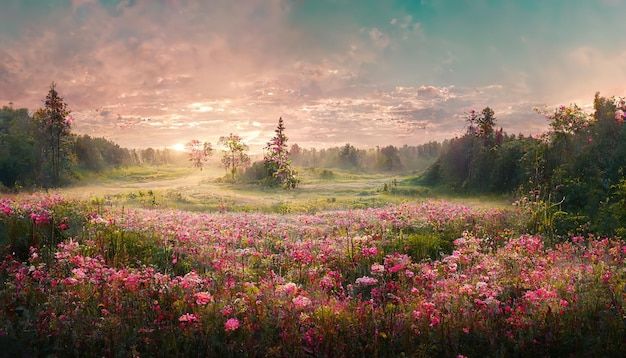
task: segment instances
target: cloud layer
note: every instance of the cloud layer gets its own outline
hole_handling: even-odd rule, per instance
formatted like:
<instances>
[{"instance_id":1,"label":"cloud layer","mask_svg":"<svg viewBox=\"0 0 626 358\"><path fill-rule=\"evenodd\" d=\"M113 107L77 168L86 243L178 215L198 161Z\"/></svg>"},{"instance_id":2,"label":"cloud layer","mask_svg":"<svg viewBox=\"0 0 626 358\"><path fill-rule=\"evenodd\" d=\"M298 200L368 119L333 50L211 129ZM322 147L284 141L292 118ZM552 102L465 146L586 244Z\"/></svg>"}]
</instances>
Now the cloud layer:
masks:
<instances>
[{"instance_id":1,"label":"cloud layer","mask_svg":"<svg viewBox=\"0 0 626 358\"><path fill-rule=\"evenodd\" d=\"M350 142L362 146L393 144L414 144L451 137L463 131L463 112L488 105L494 107L502 126L510 132L538 133L546 123L531 110L536 105L590 100L597 89L617 95L624 94L624 85L618 80L626 71L626 51L619 50L624 40L617 36L610 21L603 22L605 36L601 40L589 35L591 19L614 13L624 5L616 0L598 2L584 12L565 3L553 8L523 7L513 0L494 7L478 1L469 10L455 5L460 2L423 1L414 8L391 2L308 2L275 0L238 2L228 1L100 1L80 0L40 2L8 1L0 15L0 102L33 108L40 105L50 82L55 80L73 110L79 132L111 138L128 147L167 146L197 138L215 142L219 136L232 132L241 134L256 149L262 148L279 116L285 118L290 139L305 146L327 146ZM569 35L560 34L568 29L550 15L559 12L569 14L580 30ZM482 13L490 19L473 27L462 14ZM514 14L528 19L514 31L508 22ZM538 30L548 31L544 37Z\"/></svg>"}]
</instances>

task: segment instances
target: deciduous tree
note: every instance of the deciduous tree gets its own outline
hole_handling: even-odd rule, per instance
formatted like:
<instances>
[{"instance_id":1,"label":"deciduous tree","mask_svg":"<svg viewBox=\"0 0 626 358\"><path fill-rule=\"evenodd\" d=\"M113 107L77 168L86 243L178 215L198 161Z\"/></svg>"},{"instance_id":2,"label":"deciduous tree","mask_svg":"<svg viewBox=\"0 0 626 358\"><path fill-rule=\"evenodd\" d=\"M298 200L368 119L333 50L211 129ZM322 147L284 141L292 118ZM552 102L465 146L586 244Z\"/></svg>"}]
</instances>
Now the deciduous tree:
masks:
<instances>
[{"instance_id":1,"label":"deciduous tree","mask_svg":"<svg viewBox=\"0 0 626 358\"><path fill-rule=\"evenodd\" d=\"M209 157L213 154L213 150L212 146L210 142L201 142L197 139L193 139L185 145L186 150L188 151L189 159L192 163L193 166L202 170Z\"/></svg>"},{"instance_id":2,"label":"deciduous tree","mask_svg":"<svg viewBox=\"0 0 626 358\"><path fill-rule=\"evenodd\" d=\"M218 143L223 146L223 150L222 163L226 170L229 170L231 174L231 179L234 180L238 168L244 167L250 164L250 157L247 155L248 147L243 141L241 137L232 133L228 136L224 136L220 138Z\"/></svg>"}]
</instances>

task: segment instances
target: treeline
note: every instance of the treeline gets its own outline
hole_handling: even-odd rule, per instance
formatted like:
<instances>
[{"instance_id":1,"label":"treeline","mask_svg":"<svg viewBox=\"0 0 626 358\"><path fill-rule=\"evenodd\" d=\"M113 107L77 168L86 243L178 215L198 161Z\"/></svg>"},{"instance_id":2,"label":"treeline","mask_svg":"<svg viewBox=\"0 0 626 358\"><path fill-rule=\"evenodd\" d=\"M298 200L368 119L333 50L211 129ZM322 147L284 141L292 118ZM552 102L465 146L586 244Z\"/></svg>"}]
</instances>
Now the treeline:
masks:
<instances>
[{"instance_id":1,"label":"treeline","mask_svg":"<svg viewBox=\"0 0 626 358\"><path fill-rule=\"evenodd\" d=\"M49 136L43 123L36 113L30 114L27 109L15 109L5 106L0 109L0 183L6 187L54 186L71 180L79 170L98 171L120 166L144 164L157 165L170 163L178 158L166 149L161 150L150 148L138 150L123 148L111 141L106 139L68 133L60 138L59 143L60 158L59 163L59 179L55 178L52 170L50 143Z\"/></svg>"},{"instance_id":2,"label":"treeline","mask_svg":"<svg viewBox=\"0 0 626 358\"><path fill-rule=\"evenodd\" d=\"M167 148L163 149L146 148L142 149L130 149L122 147L115 143L105 138L97 137L91 137L87 135L81 135L75 137L73 144L76 157L76 164L80 167L88 170L99 171L113 167L118 167L126 165L163 165L181 161L181 156L177 155Z\"/></svg>"},{"instance_id":3,"label":"treeline","mask_svg":"<svg viewBox=\"0 0 626 358\"><path fill-rule=\"evenodd\" d=\"M496 130L495 114L488 108L479 113L473 111L467 115L468 124L466 134L445 144L439 157L421 178L423 183L443 186L458 191L473 193L517 193L522 199L519 204L529 206L537 216L536 224L538 230L564 234L571 232L597 232L603 234L626 234L626 181L624 177L626 165L626 129L623 124L626 104L622 99L602 97L596 94L593 114L588 114L576 105L562 106L550 112L543 112L550 124L550 131L538 138L508 135L502 129Z\"/></svg>"},{"instance_id":4,"label":"treeline","mask_svg":"<svg viewBox=\"0 0 626 358\"><path fill-rule=\"evenodd\" d=\"M443 144L436 142L430 142L416 146L407 146L397 147L392 145L367 149L359 149L350 144L346 144L341 147L335 147L318 150L314 148L308 149L302 148L296 144L292 145L288 155L295 165L306 167L337 168L362 171L380 172L420 171L427 168L439 155Z\"/></svg>"}]
</instances>

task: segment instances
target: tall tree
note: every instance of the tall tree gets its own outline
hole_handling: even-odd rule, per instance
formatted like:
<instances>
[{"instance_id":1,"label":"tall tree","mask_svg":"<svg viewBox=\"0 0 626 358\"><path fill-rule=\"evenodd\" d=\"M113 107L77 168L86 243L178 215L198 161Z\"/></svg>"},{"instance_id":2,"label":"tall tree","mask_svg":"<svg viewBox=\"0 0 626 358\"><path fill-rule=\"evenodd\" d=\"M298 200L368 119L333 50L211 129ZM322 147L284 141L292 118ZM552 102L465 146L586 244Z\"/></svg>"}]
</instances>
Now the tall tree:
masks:
<instances>
[{"instance_id":1,"label":"tall tree","mask_svg":"<svg viewBox=\"0 0 626 358\"><path fill-rule=\"evenodd\" d=\"M243 142L241 137L232 133L228 136L221 136L218 143L224 147L222 159L222 163L226 170L230 170L232 180L234 180L238 168L246 166L250 164L250 158L247 154L248 146Z\"/></svg>"},{"instance_id":2,"label":"tall tree","mask_svg":"<svg viewBox=\"0 0 626 358\"><path fill-rule=\"evenodd\" d=\"M70 135L70 130L73 120L69 115L71 112L64 100L59 94L56 89L56 85L53 81L44 102L44 107L38 110L35 115L41 126L42 133L46 143L43 152L44 157L50 167L50 178L53 185L58 185L61 177L61 168L67 162L68 154L66 150L67 144L67 140Z\"/></svg>"},{"instance_id":3,"label":"tall tree","mask_svg":"<svg viewBox=\"0 0 626 358\"><path fill-rule=\"evenodd\" d=\"M348 143L341 147L338 154L339 164L341 167L345 168L356 169L359 165L358 151L355 147Z\"/></svg>"},{"instance_id":4,"label":"tall tree","mask_svg":"<svg viewBox=\"0 0 626 358\"><path fill-rule=\"evenodd\" d=\"M189 142L185 146L188 152L189 158L193 166L202 170L209 157L213 154L212 146L210 142L205 142L203 143L196 139L194 139Z\"/></svg>"},{"instance_id":5,"label":"tall tree","mask_svg":"<svg viewBox=\"0 0 626 358\"><path fill-rule=\"evenodd\" d=\"M279 119L278 125L275 131L275 136L266 144L266 152L264 158L265 165L269 174L271 174L274 182L283 186L288 189L295 188L298 183L295 170L292 168L287 144L288 139L284 132L285 130L284 123L281 116Z\"/></svg>"},{"instance_id":6,"label":"tall tree","mask_svg":"<svg viewBox=\"0 0 626 358\"><path fill-rule=\"evenodd\" d=\"M480 116L479 116L477 121L478 129L482 137L487 138L494 134L495 118L495 112L489 107L485 107L482 111Z\"/></svg>"}]
</instances>

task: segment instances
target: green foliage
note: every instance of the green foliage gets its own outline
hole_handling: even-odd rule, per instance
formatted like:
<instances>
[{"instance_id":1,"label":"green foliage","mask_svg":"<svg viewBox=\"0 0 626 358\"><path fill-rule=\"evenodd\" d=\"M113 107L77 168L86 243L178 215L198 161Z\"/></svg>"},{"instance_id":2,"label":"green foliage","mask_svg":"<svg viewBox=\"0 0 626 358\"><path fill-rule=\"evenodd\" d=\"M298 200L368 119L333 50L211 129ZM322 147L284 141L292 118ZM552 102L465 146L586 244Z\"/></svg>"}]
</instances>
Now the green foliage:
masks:
<instances>
[{"instance_id":1,"label":"green foliage","mask_svg":"<svg viewBox=\"0 0 626 358\"><path fill-rule=\"evenodd\" d=\"M41 159L39 155L40 149L40 145L37 139L37 125L29 115L26 109L15 110L9 107L3 107L0 111L0 182L7 187L13 187L17 185L31 185L36 183L40 173Z\"/></svg>"},{"instance_id":2,"label":"green foliage","mask_svg":"<svg viewBox=\"0 0 626 358\"><path fill-rule=\"evenodd\" d=\"M264 164L266 168L268 176L264 180L267 185L279 185L286 189L293 189L298 185L299 181L297 176L297 172L293 169L289 155L287 144L288 139L284 132L285 128L284 123L281 116L276 129L274 137L270 139L265 148Z\"/></svg>"},{"instance_id":3,"label":"green foliage","mask_svg":"<svg viewBox=\"0 0 626 358\"><path fill-rule=\"evenodd\" d=\"M45 116L45 111L41 111L36 117L29 115L27 109L15 109L8 107L3 107L0 111L0 183L8 188L58 185L66 182L76 175L75 172L86 171L100 172L107 169L132 164L138 164L141 160L137 152L131 151L103 138L94 138L86 135L78 136L65 132L59 140L60 148L49 148L51 140L57 141L56 137L46 139L42 126ZM165 153L151 149L140 152L148 151L154 161L156 152L161 159Z\"/></svg>"},{"instance_id":4,"label":"green foliage","mask_svg":"<svg viewBox=\"0 0 626 358\"><path fill-rule=\"evenodd\" d=\"M623 124L624 103L612 98L605 98L597 95L594 101L595 111L592 117L575 105L560 107L546 115L552 131L540 138L508 135L502 132L480 130L482 115L470 113L468 134L445 143L441 155L421 178L424 184L441 186L468 193L521 193L525 197L529 191L540 197L528 199L537 204L533 210L542 214L532 220L534 230L556 237L577 232L589 227L603 234L614 234L626 225L625 217L619 213L621 197L620 183L626 166L626 130ZM488 141L483 138L486 132L493 136ZM559 202L556 212L552 205Z\"/></svg>"},{"instance_id":5,"label":"green foliage","mask_svg":"<svg viewBox=\"0 0 626 358\"><path fill-rule=\"evenodd\" d=\"M400 147L392 145L367 149L360 149L348 143L343 146L320 149L304 149L294 143L289 152L289 157L295 165L304 167L335 168L344 169L352 171L375 172L404 172L409 171L420 172L427 168L437 157L442 146L440 142L431 142L414 146L405 145Z\"/></svg>"},{"instance_id":6,"label":"green foliage","mask_svg":"<svg viewBox=\"0 0 626 358\"><path fill-rule=\"evenodd\" d=\"M410 256L416 262L428 259L436 259L440 257L442 253L451 251L452 243L451 241L446 241L438 234L429 230L420 230L420 231L407 234L400 232L395 240L387 241L383 247L385 251L392 252L396 251L400 252L404 252Z\"/></svg>"},{"instance_id":7,"label":"green foliage","mask_svg":"<svg viewBox=\"0 0 626 358\"><path fill-rule=\"evenodd\" d=\"M332 170L324 169L319 173L319 177L322 179L324 179L329 180L334 178L335 177L335 173Z\"/></svg>"},{"instance_id":8,"label":"green foliage","mask_svg":"<svg viewBox=\"0 0 626 358\"><path fill-rule=\"evenodd\" d=\"M237 173L240 168L244 168L248 166L250 162L250 158L246 152L248 151L248 147L240 136L231 133L229 136L220 137L219 144L223 146L222 155L222 164L227 171L230 171L231 179L233 182Z\"/></svg>"}]
</instances>

